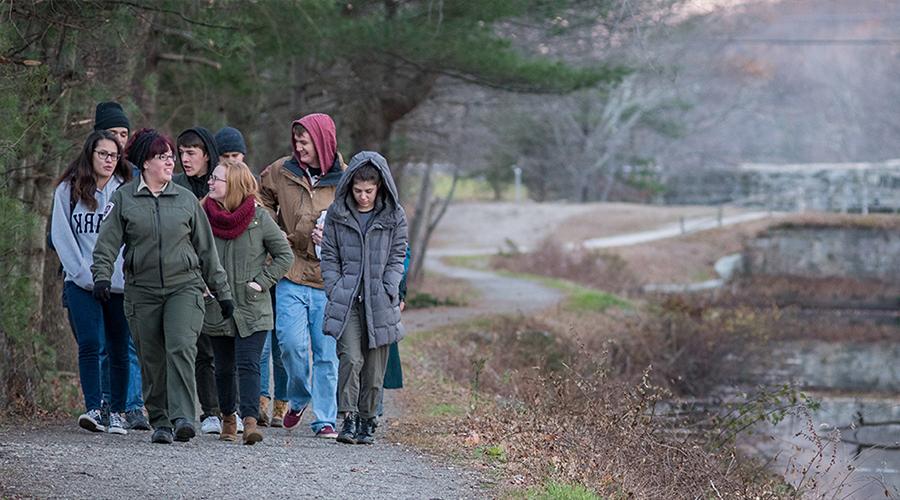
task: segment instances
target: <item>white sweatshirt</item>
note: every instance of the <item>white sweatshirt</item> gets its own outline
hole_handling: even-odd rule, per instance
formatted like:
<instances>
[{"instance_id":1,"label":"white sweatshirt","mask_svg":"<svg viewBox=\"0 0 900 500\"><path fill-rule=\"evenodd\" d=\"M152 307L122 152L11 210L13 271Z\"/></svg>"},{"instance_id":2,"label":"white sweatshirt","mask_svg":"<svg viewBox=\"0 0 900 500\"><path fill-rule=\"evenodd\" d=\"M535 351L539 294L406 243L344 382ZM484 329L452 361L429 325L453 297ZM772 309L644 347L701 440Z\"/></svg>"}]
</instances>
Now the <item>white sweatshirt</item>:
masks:
<instances>
[{"instance_id":1,"label":"white sweatshirt","mask_svg":"<svg viewBox=\"0 0 900 500\"><path fill-rule=\"evenodd\" d=\"M102 190L98 189L94 194L98 207L92 211L80 199L70 214L70 183L66 181L60 184L55 190L51 223L51 238L65 273L65 281L71 281L84 290L93 290L93 281L90 268L93 263L92 255L99 233L105 210L114 192L124 183L119 176L113 176ZM116 261L111 282L111 292L116 293L124 293L123 258L121 248Z\"/></svg>"}]
</instances>

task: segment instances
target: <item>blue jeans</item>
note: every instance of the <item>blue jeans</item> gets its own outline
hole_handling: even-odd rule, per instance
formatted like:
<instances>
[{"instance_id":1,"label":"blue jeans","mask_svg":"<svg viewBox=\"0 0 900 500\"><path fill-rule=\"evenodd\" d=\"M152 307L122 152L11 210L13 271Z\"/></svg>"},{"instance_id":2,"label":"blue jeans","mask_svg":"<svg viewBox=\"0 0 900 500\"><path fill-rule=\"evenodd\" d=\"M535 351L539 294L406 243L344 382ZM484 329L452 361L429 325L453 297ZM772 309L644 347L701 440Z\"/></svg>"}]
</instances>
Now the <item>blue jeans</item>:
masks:
<instances>
[{"instance_id":1,"label":"blue jeans","mask_svg":"<svg viewBox=\"0 0 900 500\"><path fill-rule=\"evenodd\" d=\"M271 359L271 369L274 380L274 395L276 400L286 400L287 396L287 375L282 360L281 351L278 342L272 342L276 332L272 331L266 333L266 339L262 351L260 364L261 386L260 395L271 399L272 396L269 390L270 386L270 357Z\"/></svg>"},{"instance_id":2,"label":"blue jeans","mask_svg":"<svg viewBox=\"0 0 900 500\"><path fill-rule=\"evenodd\" d=\"M276 334L284 367L288 375L287 398L293 410L298 410L312 401L314 420L311 426L315 433L326 425L335 426L337 414L337 383L338 361L335 338L323 334L324 312L326 297L323 290L294 283L283 278L276 286ZM310 349L312 353L312 372L310 375Z\"/></svg>"},{"instance_id":3,"label":"blue jeans","mask_svg":"<svg viewBox=\"0 0 900 500\"><path fill-rule=\"evenodd\" d=\"M141 371L136 349L131 334L128 338L129 374L125 411L132 411L141 409L144 405L142 396L141 375ZM104 401L110 401L110 378L109 361L104 344L100 351L102 396Z\"/></svg>"},{"instance_id":4,"label":"blue jeans","mask_svg":"<svg viewBox=\"0 0 900 500\"><path fill-rule=\"evenodd\" d=\"M100 359L100 352L104 345L109 357L110 383L111 396L110 400L111 412L125 412L126 394L129 382L129 367L128 342L130 331L124 313L122 294L112 294L109 301L102 303L94 299L91 292L78 287L74 282L66 281L64 285L64 292L69 310L69 318L75 332L78 348L79 372L86 410L99 409L101 404L102 381Z\"/></svg>"}]
</instances>

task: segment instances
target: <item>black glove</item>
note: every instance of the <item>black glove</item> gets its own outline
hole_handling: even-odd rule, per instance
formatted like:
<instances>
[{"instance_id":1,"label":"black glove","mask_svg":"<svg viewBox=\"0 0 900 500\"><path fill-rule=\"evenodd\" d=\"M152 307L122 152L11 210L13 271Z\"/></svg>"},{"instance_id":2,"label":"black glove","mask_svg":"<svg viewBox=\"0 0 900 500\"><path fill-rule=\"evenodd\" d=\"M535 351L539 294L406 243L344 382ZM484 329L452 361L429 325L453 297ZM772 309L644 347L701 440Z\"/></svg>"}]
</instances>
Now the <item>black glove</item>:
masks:
<instances>
[{"instance_id":1,"label":"black glove","mask_svg":"<svg viewBox=\"0 0 900 500\"><path fill-rule=\"evenodd\" d=\"M101 280L94 283L92 294L93 298L98 301L104 303L110 300L110 296L111 282L108 280Z\"/></svg>"},{"instance_id":2,"label":"black glove","mask_svg":"<svg viewBox=\"0 0 900 500\"><path fill-rule=\"evenodd\" d=\"M229 319L233 316L234 308L234 302L228 298L223 300L219 300L218 303L221 309L223 319Z\"/></svg>"}]
</instances>

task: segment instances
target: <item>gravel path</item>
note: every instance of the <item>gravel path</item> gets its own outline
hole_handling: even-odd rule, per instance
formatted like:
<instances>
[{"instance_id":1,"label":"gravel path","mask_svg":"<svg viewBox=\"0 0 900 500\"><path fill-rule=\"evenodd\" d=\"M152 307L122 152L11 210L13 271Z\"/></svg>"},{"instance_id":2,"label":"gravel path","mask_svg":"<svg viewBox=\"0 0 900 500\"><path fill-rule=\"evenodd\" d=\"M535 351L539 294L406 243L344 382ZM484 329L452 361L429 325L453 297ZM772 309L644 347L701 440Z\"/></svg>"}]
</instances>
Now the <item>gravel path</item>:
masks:
<instances>
[{"instance_id":1,"label":"gravel path","mask_svg":"<svg viewBox=\"0 0 900 500\"><path fill-rule=\"evenodd\" d=\"M491 495L479 474L397 444L381 441L374 446L346 445L313 437L306 424L290 432L283 429L263 429L265 441L253 446L219 442L215 436L201 436L189 442L164 446L149 443L150 432L132 431L126 436L90 433L76 427L74 420L27 427L0 425L0 498L36 497L41 498L109 498L118 497L183 498L272 498L290 496L309 498L483 498ZM432 271L468 280L480 293L480 298L463 307L410 311L404 314L404 322L410 334L483 315L501 313L529 312L551 306L563 298L560 292L526 281L498 276L492 273L452 267L431 259L426 265ZM386 403L387 426L397 410L388 391Z\"/></svg>"},{"instance_id":2,"label":"gravel path","mask_svg":"<svg viewBox=\"0 0 900 500\"><path fill-rule=\"evenodd\" d=\"M485 495L478 476L398 445L381 443L374 446L346 445L313 437L306 427L292 431L266 429L263 443L252 446L219 442L215 436L203 435L188 442L166 446L150 444L148 432L133 431L126 436L88 433L76 427L72 424L0 430L0 497L75 498L119 498L140 497L163 498L274 498L290 496L308 498L471 498Z\"/></svg>"}]
</instances>

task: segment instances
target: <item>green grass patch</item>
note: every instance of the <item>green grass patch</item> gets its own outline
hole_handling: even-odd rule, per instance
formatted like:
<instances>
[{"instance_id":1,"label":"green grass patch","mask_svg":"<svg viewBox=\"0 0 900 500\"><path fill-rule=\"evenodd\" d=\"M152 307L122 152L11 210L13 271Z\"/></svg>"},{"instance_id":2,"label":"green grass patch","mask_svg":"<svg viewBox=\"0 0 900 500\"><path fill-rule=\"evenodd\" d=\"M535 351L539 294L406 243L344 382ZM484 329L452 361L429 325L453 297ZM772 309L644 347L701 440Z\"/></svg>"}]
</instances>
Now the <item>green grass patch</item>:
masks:
<instances>
[{"instance_id":1,"label":"green grass patch","mask_svg":"<svg viewBox=\"0 0 900 500\"><path fill-rule=\"evenodd\" d=\"M528 500L600 500L603 498L592 491L581 485L575 484L561 483L552 481L541 486L529 488L524 495Z\"/></svg>"},{"instance_id":2,"label":"green grass patch","mask_svg":"<svg viewBox=\"0 0 900 500\"><path fill-rule=\"evenodd\" d=\"M489 184L484 178L476 177L462 177L458 179L454 194L454 200L459 201L495 201L495 195L493 190ZM452 183L452 175L441 173L433 174L433 191L436 196L441 197L445 197L449 194ZM511 201L515 199L515 189L513 184L509 183L502 191L500 201ZM521 193L522 199L528 199L528 191L523 184L521 188Z\"/></svg>"},{"instance_id":3,"label":"green grass patch","mask_svg":"<svg viewBox=\"0 0 900 500\"><path fill-rule=\"evenodd\" d=\"M507 462L508 459L506 449L501 445L498 444L494 445L479 446L475 450L476 455L484 459L492 461L497 461L503 463Z\"/></svg>"},{"instance_id":4,"label":"green grass patch","mask_svg":"<svg viewBox=\"0 0 900 500\"><path fill-rule=\"evenodd\" d=\"M568 309L577 312L585 312L589 311L600 312L604 312L611 308L627 309L631 308L631 304L626 300L619 297L617 295L606 292L586 288L571 293L565 306Z\"/></svg>"},{"instance_id":5,"label":"green grass patch","mask_svg":"<svg viewBox=\"0 0 900 500\"><path fill-rule=\"evenodd\" d=\"M427 414L432 417L455 416L461 416L465 414L465 410L456 404L448 403L436 403L427 410Z\"/></svg>"},{"instance_id":6,"label":"green grass patch","mask_svg":"<svg viewBox=\"0 0 900 500\"><path fill-rule=\"evenodd\" d=\"M446 257L442 259L445 263L452 266L480 270L488 270L490 266L490 261L491 255L486 254L484 255L450 256Z\"/></svg>"},{"instance_id":7,"label":"green grass patch","mask_svg":"<svg viewBox=\"0 0 900 500\"><path fill-rule=\"evenodd\" d=\"M446 306L457 307L466 305L465 303L452 298L444 298L436 297L426 292L412 292L407 298L407 307L411 309L417 309Z\"/></svg>"},{"instance_id":8,"label":"green grass patch","mask_svg":"<svg viewBox=\"0 0 900 500\"><path fill-rule=\"evenodd\" d=\"M500 270L496 273L506 276L536 281L548 287L563 291L568 297L564 305L568 310L576 312L604 312L610 308L633 309L633 304L627 300L609 292L591 288L563 279L523 273L516 273Z\"/></svg>"}]
</instances>

